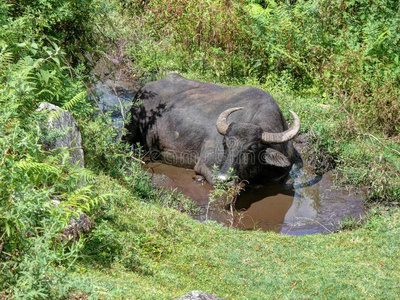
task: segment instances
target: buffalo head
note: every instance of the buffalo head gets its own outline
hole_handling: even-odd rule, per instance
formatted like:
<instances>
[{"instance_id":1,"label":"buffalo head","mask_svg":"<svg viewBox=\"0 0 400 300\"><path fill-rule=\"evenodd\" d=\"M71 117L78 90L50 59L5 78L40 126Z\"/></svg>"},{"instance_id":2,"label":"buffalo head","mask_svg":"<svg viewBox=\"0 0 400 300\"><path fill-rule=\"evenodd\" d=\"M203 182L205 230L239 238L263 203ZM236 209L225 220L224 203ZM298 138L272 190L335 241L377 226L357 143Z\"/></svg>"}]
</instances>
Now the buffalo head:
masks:
<instances>
[{"instance_id":1,"label":"buffalo head","mask_svg":"<svg viewBox=\"0 0 400 300\"><path fill-rule=\"evenodd\" d=\"M218 176L218 180L226 180L228 176L228 170L233 169L235 175L241 178L253 178L262 170L266 177L277 180L287 174L293 162L292 158L285 155L287 142L294 138L300 128L300 121L298 116L292 111L290 111L295 120L287 131L277 133L264 131L260 126L250 123L238 122L227 123L227 119L230 114L236 111L244 109L241 107L237 107L228 109L221 113L217 120L216 124L218 132L223 136L224 153L221 167Z\"/></svg>"}]
</instances>

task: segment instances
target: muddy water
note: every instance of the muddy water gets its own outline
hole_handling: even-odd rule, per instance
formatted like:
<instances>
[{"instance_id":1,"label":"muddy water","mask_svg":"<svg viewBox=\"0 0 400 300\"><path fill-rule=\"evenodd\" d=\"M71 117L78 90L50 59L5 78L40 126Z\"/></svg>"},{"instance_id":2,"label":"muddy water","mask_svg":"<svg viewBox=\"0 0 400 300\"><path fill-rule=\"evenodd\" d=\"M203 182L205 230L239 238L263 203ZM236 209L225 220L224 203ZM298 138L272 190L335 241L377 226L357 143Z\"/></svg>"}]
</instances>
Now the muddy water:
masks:
<instances>
[{"instance_id":1,"label":"muddy water","mask_svg":"<svg viewBox=\"0 0 400 300\"><path fill-rule=\"evenodd\" d=\"M353 189L338 188L333 185L332 173L328 172L322 176L316 176L307 165L301 168L294 166L290 174L290 184L278 186L259 185L255 186L246 186L236 200L233 211L220 206L217 202L209 205L208 196L212 189L211 185L205 184L201 185L193 180L194 171L158 163L148 163L146 167L155 185L171 189L175 189L193 199L201 209L201 214L195 217L200 221L213 220L227 226L232 226L244 230L259 229L265 231L273 231L286 234L297 235L332 232L340 221L347 215L358 219L364 212L363 200L365 195L357 193ZM105 112L111 112L113 119L114 126L120 129L123 125L123 121L129 109L135 90L129 81L108 81L96 83L95 90L100 96L99 108Z\"/></svg>"},{"instance_id":2,"label":"muddy water","mask_svg":"<svg viewBox=\"0 0 400 300\"><path fill-rule=\"evenodd\" d=\"M350 189L334 187L332 174L328 173L321 176L314 175L308 167L299 168L294 166L290 174L290 184L278 186L259 185L255 186L246 186L237 198L234 213L227 207L220 207L216 204L208 206L208 196L212 188L209 184L199 184L193 180L194 171L154 162L146 165L154 184L168 188L177 190L193 199L202 209L202 213L195 217L201 221L214 220L226 226L232 226L244 230L259 229L265 231L271 231L294 235L300 235L318 233L328 233L334 231L340 221L346 216L358 218L364 214L363 194L357 193Z\"/></svg>"}]
</instances>

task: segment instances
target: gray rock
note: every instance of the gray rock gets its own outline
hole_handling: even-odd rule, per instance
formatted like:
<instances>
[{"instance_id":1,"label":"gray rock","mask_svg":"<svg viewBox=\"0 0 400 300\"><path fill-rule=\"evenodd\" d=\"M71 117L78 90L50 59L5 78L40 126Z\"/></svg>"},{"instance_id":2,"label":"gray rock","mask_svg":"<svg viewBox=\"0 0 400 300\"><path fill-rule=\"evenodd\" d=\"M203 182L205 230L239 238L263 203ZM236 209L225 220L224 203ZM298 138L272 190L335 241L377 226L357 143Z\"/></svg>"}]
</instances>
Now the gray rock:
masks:
<instances>
[{"instance_id":1,"label":"gray rock","mask_svg":"<svg viewBox=\"0 0 400 300\"><path fill-rule=\"evenodd\" d=\"M67 239L69 239L73 241L77 241L82 233L89 233L94 224L87 214L82 212L78 212L79 216L79 217L75 216L71 218L69 224L63 231L63 235L61 238L62 240ZM51 200L54 205L55 206L59 206L61 202L58 200L53 199ZM74 210L71 206L69 209Z\"/></svg>"},{"instance_id":2,"label":"gray rock","mask_svg":"<svg viewBox=\"0 0 400 300\"><path fill-rule=\"evenodd\" d=\"M93 225L93 221L89 218L87 214L81 212L79 218L75 217L71 219L70 223L63 231L63 237L72 241L77 241L79 238L81 234L90 232L91 229Z\"/></svg>"},{"instance_id":3,"label":"gray rock","mask_svg":"<svg viewBox=\"0 0 400 300\"><path fill-rule=\"evenodd\" d=\"M59 107L49 103L41 103L37 111L47 110L49 113L49 117L46 124L44 126L48 133L59 133L55 137L44 141L43 145L46 150L51 150L62 147L66 147L70 149L70 162L73 164L79 161L78 167L84 167L84 155L81 143L81 135L79 130L71 113Z\"/></svg>"},{"instance_id":4,"label":"gray rock","mask_svg":"<svg viewBox=\"0 0 400 300\"><path fill-rule=\"evenodd\" d=\"M84 167L84 155L81 142L82 144L81 134L71 113L55 105L48 103L41 103L37 111L47 111L49 115L45 124L42 124L42 129L46 131L46 135L43 142L43 147L47 150L51 150L59 148L66 148L70 149L70 163L74 164L78 162L78 166L82 168ZM84 213L78 211L79 217L72 217L67 227L63 231L63 235L60 239L70 239L74 241L78 240L80 234L89 232L93 224L92 220ZM60 205L60 201L52 199L52 203L56 206Z\"/></svg>"},{"instance_id":5,"label":"gray rock","mask_svg":"<svg viewBox=\"0 0 400 300\"><path fill-rule=\"evenodd\" d=\"M208 294L204 292L200 291L194 291L182 296L176 300L224 300L221 298L219 298L214 295Z\"/></svg>"}]
</instances>

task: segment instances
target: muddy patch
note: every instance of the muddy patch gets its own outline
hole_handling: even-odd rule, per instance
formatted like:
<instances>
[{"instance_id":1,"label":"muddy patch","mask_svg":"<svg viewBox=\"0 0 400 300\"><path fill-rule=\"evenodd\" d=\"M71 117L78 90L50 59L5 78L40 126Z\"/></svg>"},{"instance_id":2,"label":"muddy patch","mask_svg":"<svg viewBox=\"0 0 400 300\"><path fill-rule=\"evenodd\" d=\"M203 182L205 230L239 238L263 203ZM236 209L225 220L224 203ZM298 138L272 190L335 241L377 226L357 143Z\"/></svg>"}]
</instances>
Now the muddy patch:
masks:
<instances>
[{"instance_id":1,"label":"muddy patch","mask_svg":"<svg viewBox=\"0 0 400 300\"><path fill-rule=\"evenodd\" d=\"M306 166L301 168L294 166L290 173L290 184L277 186L263 185L247 185L236 199L234 213L226 207L220 207L217 202L209 205L208 199L212 188L209 184L199 184L193 180L194 171L160 163L153 162L147 164L146 167L155 185L176 190L188 196L202 208L202 213L194 217L200 221L213 220L225 226L233 226L238 229L247 230L259 229L265 231L273 231L293 235L300 235L318 233L329 233L335 231L340 221L346 217L351 216L357 219L363 215L365 210L363 203L365 196L361 193L356 193L352 188L334 187L332 171L318 176L313 173L311 168Z\"/></svg>"}]
</instances>

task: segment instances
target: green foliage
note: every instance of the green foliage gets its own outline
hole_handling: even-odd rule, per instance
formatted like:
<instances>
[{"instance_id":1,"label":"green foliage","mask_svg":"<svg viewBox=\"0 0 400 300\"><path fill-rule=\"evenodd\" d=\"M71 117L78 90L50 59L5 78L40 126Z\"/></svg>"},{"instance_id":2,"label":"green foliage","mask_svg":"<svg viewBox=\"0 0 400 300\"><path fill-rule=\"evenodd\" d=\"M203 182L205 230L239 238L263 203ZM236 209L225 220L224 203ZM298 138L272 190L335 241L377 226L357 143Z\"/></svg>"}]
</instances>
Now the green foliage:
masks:
<instances>
[{"instance_id":1,"label":"green foliage","mask_svg":"<svg viewBox=\"0 0 400 300\"><path fill-rule=\"evenodd\" d=\"M115 196L101 203L101 209L96 218L96 226L88 237L84 248L82 264L99 268L108 268L113 267L144 275L153 275L153 263L162 261L170 256L173 252L174 245L180 241L177 231L181 226L186 227L178 217L178 213L168 207L172 204L161 198L172 199L173 195L164 191L148 190L145 201L137 201L143 194L138 195L138 191L125 183L121 185L117 180L104 175L99 175L99 192L112 190ZM148 178L144 173L140 173L142 178Z\"/></svg>"},{"instance_id":2,"label":"green foliage","mask_svg":"<svg viewBox=\"0 0 400 300\"><path fill-rule=\"evenodd\" d=\"M81 186L85 177L82 171L77 171L75 166L69 164L69 156L68 152L52 153L45 153L40 144L41 131L38 117L34 115L24 120L31 125L24 128L22 122L16 119L9 120L2 118L0 124L2 134L0 140L0 242L1 253L0 262L2 277L0 283L0 289L8 294L27 299L56 296L54 289L67 283L63 267L56 267L72 261L77 257L79 245L71 245L60 240L62 230L69 224L71 216L78 211L91 212L96 206L98 202L98 194L88 185ZM61 201L62 205L56 206L52 203L56 200ZM8 113L13 113L13 107L7 106ZM0 114L3 118L5 114L3 110Z\"/></svg>"},{"instance_id":3,"label":"green foliage","mask_svg":"<svg viewBox=\"0 0 400 300\"><path fill-rule=\"evenodd\" d=\"M68 149L57 149L47 152L42 145L43 141L50 136L42 124L50 117L58 117L35 112L40 103L49 102L71 111L77 120L83 120L94 113L93 103L87 99L80 68L72 70L66 60L67 55L52 39L63 45L70 33L58 26L66 20L67 11L64 15L59 8L67 9L67 2L51 1L2 1L0 5L0 176L0 277L0 294L19 299L59 298L66 297L73 288L72 279L65 274L79 255L83 241L72 243L63 235L63 230L71 223L71 218L81 212L85 212L90 215L98 209L100 202L105 201L107 194L99 194L94 187L94 177L92 172L70 164L70 155ZM74 51L80 48L70 45L69 49Z\"/></svg>"},{"instance_id":4,"label":"green foliage","mask_svg":"<svg viewBox=\"0 0 400 300\"><path fill-rule=\"evenodd\" d=\"M243 189L243 182L238 182L238 177L234 173L232 168L228 169L227 180L220 180L218 177L219 168L214 165L212 172L214 184L213 189L209 195L209 201L207 206L206 217L207 219L211 206L213 206L213 209L218 209L225 213L229 210L229 216L228 221L231 228L238 224L240 221L241 216L241 212L236 211L235 206L236 201L238 196Z\"/></svg>"},{"instance_id":5,"label":"green foliage","mask_svg":"<svg viewBox=\"0 0 400 300\"><path fill-rule=\"evenodd\" d=\"M83 55L86 53L92 53L95 48L96 43L96 39L93 34L98 2L93 0L19 0L15 1L11 0L6 0L5 3L8 3L9 17L19 21L21 18L28 19L32 25L31 34L40 38L39 45L46 39L50 39L58 44L64 49L69 60L76 66L80 62L86 64L87 60Z\"/></svg>"},{"instance_id":6,"label":"green foliage","mask_svg":"<svg viewBox=\"0 0 400 300\"><path fill-rule=\"evenodd\" d=\"M118 132L112 123L109 115L105 117L99 114L88 119L82 120L81 124L82 142L85 153L85 162L89 168L96 172L100 172L104 170L111 176L117 178L123 176L125 168L125 163L130 156L131 155L127 146L118 142L119 136Z\"/></svg>"},{"instance_id":7,"label":"green foliage","mask_svg":"<svg viewBox=\"0 0 400 300\"><path fill-rule=\"evenodd\" d=\"M224 1L220 0L210 1L194 1L190 0L168 1L154 0L156 1L121 1L123 9L127 8L135 16L132 22L144 23L145 26L138 27L136 35L137 39L130 50L132 57L147 75L156 74L165 70L177 69L184 71L196 69L201 73L215 75L219 78L239 78L247 75L247 64L243 62L251 57L252 45L244 42L251 39L250 33L244 9L244 2L234 0Z\"/></svg>"},{"instance_id":8,"label":"green foliage","mask_svg":"<svg viewBox=\"0 0 400 300\"><path fill-rule=\"evenodd\" d=\"M212 203L219 200L224 199L225 204L229 204L235 202L237 196L241 189L238 183L237 184L238 177L233 173L233 169L231 167L228 171L227 178L226 180L220 180L217 175L219 171L218 167L214 165L212 172L213 172L214 188L210 195L210 202Z\"/></svg>"}]
</instances>

